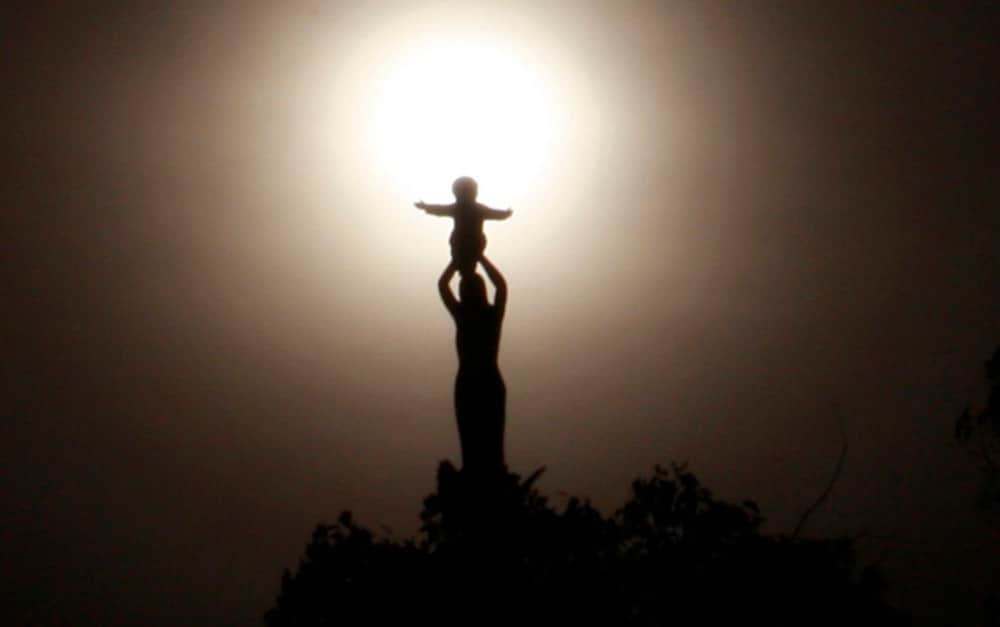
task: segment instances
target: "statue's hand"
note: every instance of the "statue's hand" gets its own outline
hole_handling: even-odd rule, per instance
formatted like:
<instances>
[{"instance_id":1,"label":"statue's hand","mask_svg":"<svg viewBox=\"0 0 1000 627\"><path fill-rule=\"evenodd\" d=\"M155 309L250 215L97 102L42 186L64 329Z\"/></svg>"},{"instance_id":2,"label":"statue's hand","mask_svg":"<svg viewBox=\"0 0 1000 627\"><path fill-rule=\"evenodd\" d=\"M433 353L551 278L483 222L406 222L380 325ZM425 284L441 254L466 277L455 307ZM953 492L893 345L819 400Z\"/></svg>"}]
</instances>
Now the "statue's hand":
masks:
<instances>
[{"instance_id":1,"label":"statue's hand","mask_svg":"<svg viewBox=\"0 0 1000 627\"><path fill-rule=\"evenodd\" d=\"M419 209L426 210L428 206L424 201L420 200L416 202L415 201L414 206Z\"/></svg>"}]
</instances>

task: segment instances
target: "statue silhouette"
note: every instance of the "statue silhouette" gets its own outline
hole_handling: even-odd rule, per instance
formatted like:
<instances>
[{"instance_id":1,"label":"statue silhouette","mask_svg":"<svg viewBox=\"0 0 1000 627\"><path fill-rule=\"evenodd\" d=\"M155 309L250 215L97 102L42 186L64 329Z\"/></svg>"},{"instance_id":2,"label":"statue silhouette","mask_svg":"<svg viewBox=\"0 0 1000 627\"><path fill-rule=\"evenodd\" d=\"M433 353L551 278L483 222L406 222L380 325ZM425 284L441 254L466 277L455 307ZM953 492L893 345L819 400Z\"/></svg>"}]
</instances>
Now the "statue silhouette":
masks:
<instances>
[{"instance_id":1,"label":"statue silhouette","mask_svg":"<svg viewBox=\"0 0 1000 627\"><path fill-rule=\"evenodd\" d=\"M881 600L884 586L878 569L867 567L856 577L854 539L802 540L797 534L764 536L758 529L764 520L753 501L736 505L715 499L683 465L673 464L671 472L658 466L653 477L632 482L632 498L609 519L584 500L573 498L558 512L532 487L542 468L525 480L507 472L503 452L506 388L496 360L509 288L503 276L483 253L482 221L492 215L463 190L456 180L457 204L445 207L416 204L434 214L455 216L451 261L438 280L440 297L455 322L459 367L455 382L454 401L462 454L461 472L446 460L438 465L437 492L424 499L420 542L379 539L345 511L334 525L318 525L295 575L285 570L276 604L264 617L268 627L353 623L459 625L617 625L734 624L759 617L779 626L807 622L825 627L846 625L902 627L911 623ZM497 290L491 305L483 278L475 269L478 261ZM450 285L456 272L461 272L458 300ZM1000 357L990 375L1000 372Z\"/></svg>"},{"instance_id":2,"label":"statue silhouette","mask_svg":"<svg viewBox=\"0 0 1000 627\"><path fill-rule=\"evenodd\" d=\"M485 282L480 274L474 270L463 273L459 286L460 299L456 299L449 284L459 267L453 259L439 278L439 290L443 303L456 323L456 345L459 363L455 384L454 402L462 454L463 472L475 475L496 475L506 472L503 450L506 390L497 362L499 344L507 297L507 283L497 268L485 256L478 259L496 290L494 304L488 302Z\"/></svg>"},{"instance_id":3,"label":"statue silhouette","mask_svg":"<svg viewBox=\"0 0 1000 627\"><path fill-rule=\"evenodd\" d=\"M452 187L457 202L447 205L435 205L419 201L413 204L431 215L453 217L454 227L449 240L451 247L452 261L463 275L475 272L475 264L482 255L486 245L486 238L482 230L484 219L503 220L512 216L512 209L502 210L494 209L476 202L478 187L476 181L469 177L462 177L455 180Z\"/></svg>"}]
</instances>

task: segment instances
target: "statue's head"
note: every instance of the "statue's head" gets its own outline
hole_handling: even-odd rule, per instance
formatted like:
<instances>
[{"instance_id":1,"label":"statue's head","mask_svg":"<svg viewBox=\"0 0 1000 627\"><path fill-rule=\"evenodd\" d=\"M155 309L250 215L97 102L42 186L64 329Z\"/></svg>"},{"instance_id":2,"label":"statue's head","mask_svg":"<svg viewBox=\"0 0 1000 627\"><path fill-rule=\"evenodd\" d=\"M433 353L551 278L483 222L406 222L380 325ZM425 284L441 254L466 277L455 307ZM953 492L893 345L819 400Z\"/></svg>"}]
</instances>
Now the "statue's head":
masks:
<instances>
[{"instance_id":1,"label":"statue's head","mask_svg":"<svg viewBox=\"0 0 1000 627\"><path fill-rule=\"evenodd\" d=\"M478 185L474 179L470 177L461 177L453 181L452 190L456 198L459 202L475 202L478 191Z\"/></svg>"},{"instance_id":2,"label":"statue's head","mask_svg":"<svg viewBox=\"0 0 1000 627\"><path fill-rule=\"evenodd\" d=\"M470 272L463 275L460 280L459 287L459 291L460 301L463 306L480 307L488 306L486 286L482 277L476 272Z\"/></svg>"}]
</instances>

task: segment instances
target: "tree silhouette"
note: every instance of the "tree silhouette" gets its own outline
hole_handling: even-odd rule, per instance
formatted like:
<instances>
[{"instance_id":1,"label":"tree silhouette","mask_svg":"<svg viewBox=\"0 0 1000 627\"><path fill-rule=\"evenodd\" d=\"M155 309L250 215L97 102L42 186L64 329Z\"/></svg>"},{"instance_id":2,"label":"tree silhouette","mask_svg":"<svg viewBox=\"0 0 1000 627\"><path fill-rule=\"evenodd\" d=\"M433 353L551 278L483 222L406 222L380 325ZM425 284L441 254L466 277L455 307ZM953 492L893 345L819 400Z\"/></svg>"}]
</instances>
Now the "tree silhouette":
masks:
<instances>
[{"instance_id":1,"label":"tree silhouette","mask_svg":"<svg viewBox=\"0 0 1000 627\"><path fill-rule=\"evenodd\" d=\"M994 524L1000 525L1000 348L999 346L985 366L985 374L991 386L986 406L979 414L972 414L968 405L955 423L955 439L973 454L980 464L983 476L979 502L983 510Z\"/></svg>"},{"instance_id":2,"label":"tree silhouette","mask_svg":"<svg viewBox=\"0 0 1000 627\"><path fill-rule=\"evenodd\" d=\"M909 624L883 600L884 580L875 567L859 568L851 538L807 539L760 533L762 518L754 502L735 504L715 498L685 466L657 467L651 477L634 480L628 502L608 518L584 500L573 498L559 511L533 487L541 469L526 479L509 473L487 491L444 462L439 466L438 491L425 498L419 539L400 542L377 538L345 511L334 525L318 525L295 574L285 571L276 605L264 615L268 627L400 622L443 625L514 624L523 625L588 624L630 625L713 624L723 621L765 620L772 625Z\"/></svg>"}]
</instances>

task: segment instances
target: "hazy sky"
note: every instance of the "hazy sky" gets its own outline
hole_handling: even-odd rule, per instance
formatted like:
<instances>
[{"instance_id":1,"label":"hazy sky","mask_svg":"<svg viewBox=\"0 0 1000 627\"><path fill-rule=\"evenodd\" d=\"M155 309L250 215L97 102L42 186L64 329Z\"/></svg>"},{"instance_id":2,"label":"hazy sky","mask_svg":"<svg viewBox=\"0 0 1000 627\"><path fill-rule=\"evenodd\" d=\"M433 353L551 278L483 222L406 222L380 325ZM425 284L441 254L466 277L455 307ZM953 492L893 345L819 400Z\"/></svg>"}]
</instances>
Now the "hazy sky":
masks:
<instances>
[{"instance_id":1,"label":"hazy sky","mask_svg":"<svg viewBox=\"0 0 1000 627\"><path fill-rule=\"evenodd\" d=\"M510 469L525 474L545 464L542 491L588 496L608 513L625 500L629 481L660 463L684 460L720 497L758 500L772 532L788 531L826 483L840 447L837 405L851 446L844 474L807 531L818 534L871 532L865 555L874 560L884 550L894 601L925 618L970 623L1000 570L1000 542L975 513L976 465L951 442L953 421L966 402L985 402L983 363L1000 341L998 13L986 3L937 3L937 9L873 2L606 2L530 3L176 2L29 3L0 12L3 84L0 345L4 350L0 436L0 585L16 621L90 618L104 625L254 624L274 600L282 568L294 566L313 526L351 508L363 523L411 536L440 458L459 458L451 395L456 363L452 323L438 300L434 283L448 259L448 223L414 210L412 200L447 201L451 178L403 183L372 150L372 100L392 66L422 42L460 36L490 40L531 67L552 99L548 151L522 155L541 164L530 183L489 172L482 181L482 199L516 210L509 222L487 225L488 254L507 276L511 291L500 360L508 390L506 450ZM484 102L461 74L411 98ZM496 94L502 113L519 94Z\"/></svg>"}]
</instances>

